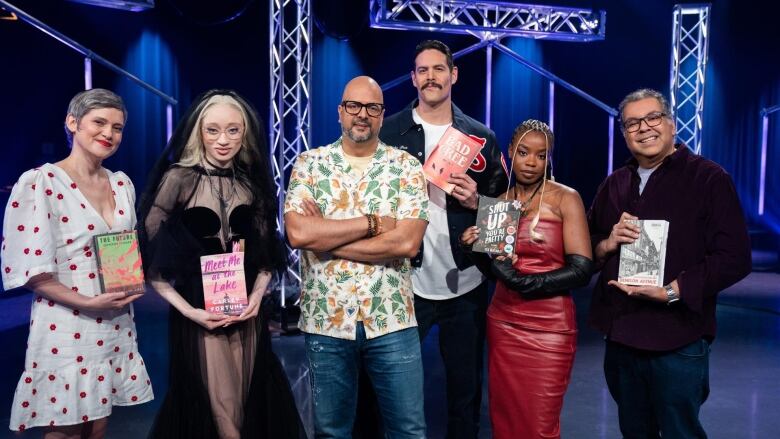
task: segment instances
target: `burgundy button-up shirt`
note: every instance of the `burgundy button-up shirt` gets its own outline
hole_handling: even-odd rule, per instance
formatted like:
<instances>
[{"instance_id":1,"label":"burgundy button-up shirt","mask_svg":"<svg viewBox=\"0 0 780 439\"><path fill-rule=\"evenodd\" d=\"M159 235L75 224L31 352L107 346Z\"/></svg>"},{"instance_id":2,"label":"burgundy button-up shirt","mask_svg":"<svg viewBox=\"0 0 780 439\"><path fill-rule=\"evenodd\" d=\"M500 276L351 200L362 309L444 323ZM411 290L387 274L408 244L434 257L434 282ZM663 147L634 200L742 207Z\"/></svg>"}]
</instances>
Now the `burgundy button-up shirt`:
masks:
<instances>
[{"instance_id":1,"label":"burgundy button-up shirt","mask_svg":"<svg viewBox=\"0 0 780 439\"><path fill-rule=\"evenodd\" d=\"M651 175L641 195L639 189L638 163L634 158L612 174L601 184L587 216L593 246L606 239L624 211L643 219L662 219L670 221L664 275L664 284L677 280L680 292L680 302L670 305L630 297L606 283L618 278L619 250L607 256L593 292L589 319L592 326L606 334L612 341L636 348L655 351L673 350L701 338L714 339L716 330L715 308L717 294L746 276L751 270L750 244L743 212L731 178L727 172L714 162L694 154L684 145L676 145L677 150L665 159Z\"/></svg>"}]
</instances>

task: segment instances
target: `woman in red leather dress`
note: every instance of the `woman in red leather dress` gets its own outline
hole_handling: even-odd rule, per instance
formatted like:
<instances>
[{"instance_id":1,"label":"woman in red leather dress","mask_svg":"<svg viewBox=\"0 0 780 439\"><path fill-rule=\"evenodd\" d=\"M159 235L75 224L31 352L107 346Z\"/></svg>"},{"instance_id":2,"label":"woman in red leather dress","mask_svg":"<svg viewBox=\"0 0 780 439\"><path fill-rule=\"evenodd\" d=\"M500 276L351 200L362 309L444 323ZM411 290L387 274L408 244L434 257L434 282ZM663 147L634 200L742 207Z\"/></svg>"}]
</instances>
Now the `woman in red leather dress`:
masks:
<instances>
[{"instance_id":1,"label":"woman in red leather dress","mask_svg":"<svg viewBox=\"0 0 780 439\"><path fill-rule=\"evenodd\" d=\"M560 438L560 414L574 359L577 332L574 303L568 290L586 285L591 275L591 247L583 203L576 190L547 179L548 159L552 151L553 135L548 126L538 120L529 120L516 127L509 150L515 183L502 197L520 201L523 214L519 222L515 250L511 257L499 257L491 262L482 254L470 253L476 259L481 259L480 266L497 280L496 290L487 315L489 406L494 438ZM461 238L461 244L468 246L475 242L479 229L475 225L465 231Z\"/></svg>"}]
</instances>

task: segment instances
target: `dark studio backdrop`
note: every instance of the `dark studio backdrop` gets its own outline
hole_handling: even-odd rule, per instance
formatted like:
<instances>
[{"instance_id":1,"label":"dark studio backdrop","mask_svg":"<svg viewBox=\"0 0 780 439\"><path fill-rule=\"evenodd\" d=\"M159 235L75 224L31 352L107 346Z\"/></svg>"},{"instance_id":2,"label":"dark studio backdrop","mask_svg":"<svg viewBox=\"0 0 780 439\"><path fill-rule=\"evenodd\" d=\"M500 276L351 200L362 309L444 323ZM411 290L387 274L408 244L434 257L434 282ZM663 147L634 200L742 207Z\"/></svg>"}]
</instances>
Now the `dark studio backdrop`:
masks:
<instances>
[{"instance_id":1,"label":"dark studio backdrop","mask_svg":"<svg viewBox=\"0 0 780 439\"><path fill-rule=\"evenodd\" d=\"M269 115L269 6L266 0L222 0L218 1L158 0L154 10L136 13L83 5L61 0L15 0L17 6L181 101L173 115L181 114L197 94L210 88L234 88L254 103L264 121ZM703 154L724 166L733 175L745 211L754 222L766 223L780 233L779 175L773 171L780 159L780 112L772 116L765 217L757 218L760 108L780 103L780 28L774 25L780 6L773 2L721 0L713 2L705 103ZM62 127L68 100L83 87L83 57L22 21L0 21L0 85L0 128L3 158L0 162L0 186L11 186L23 171L44 162L55 162L68 154ZM562 0L544 3L588 7L607 10L606 41L587 43L540 41L514 38L503 41L514 50L615 108L626 93L641 87L652 87L668 94L673 4L687 2L634 0L616 1ZM427 38L443 39L455 52L476 42L474 37L368 28L368 1L313 0L313 25L312 145L323 145L339 136L336 110L345 82L359 74L369 74L382 84L411 71L415 43ZM592 105L557 86L555 102L555 170L557 180L579 190L587 206L607 170L607 115ZM165 143L165 106L162 100L93 62L94 86L115 89L126 99L130 117L119 152L105 166L126 171L141 192L147 173ZM547 81L494 50L492 125L504 149L515 126L529 117L547 121ZM479 50L456 61L461 73L452 98L466 113L480 120L484 118L485 53ZM401 109L416 96L410 80L384 93L389 115ZM615 168L629 157L619 132L615 134ZM7 190L0 199L5 207Z\"/></svg>"}]
</instances>

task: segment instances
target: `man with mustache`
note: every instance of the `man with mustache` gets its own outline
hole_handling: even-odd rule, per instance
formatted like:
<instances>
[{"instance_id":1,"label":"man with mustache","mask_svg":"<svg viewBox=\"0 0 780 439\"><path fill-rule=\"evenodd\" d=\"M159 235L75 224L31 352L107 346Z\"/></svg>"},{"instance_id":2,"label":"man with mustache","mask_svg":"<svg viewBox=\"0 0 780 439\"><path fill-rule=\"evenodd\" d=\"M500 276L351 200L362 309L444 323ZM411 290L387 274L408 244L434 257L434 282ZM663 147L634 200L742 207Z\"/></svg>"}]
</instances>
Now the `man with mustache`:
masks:
<instances>
[{"instance_id":1,"label":"man with mustache","mask_svg":"<svg viewBox=\"0 0 780 439\"><path fill-rule=\"evenodd\" d=\"M421 164L407 153L387 146L378 139L384 111L382 91L374 80L362 75L347 83L338 111L343 136L332 144L301 153L293 168L284 207L286 232L291 246L301 250L301 328L304 333L311 380L316 438L350 438L355 415L359 371L363 369L374 384L389 438L426 438L423 405L423 371L412 292L410 258L416 255L427 225L428 201Z\"/></svg>"},{"instance_id":2,"label":"man with mustache","mask_svg":"<svg viewBox=\"0 0 780 439\"><path fill-rule=\"evenodd\" d=\"M479 194L494 197L506 189L507 175L494 133L483 124L466 115L452 103L451 88L458 78L458 69L454 64L450 48L440 41L428 40L417 45L411 79L419 97L400 112L388 117L380 133L380 138L386 143L409 153L423 163L435 147L446 129L451 126L470 136L484 146L466 173L452 173L450 180L455 186L451 196L429 183L427 188L430 199L430 221L419 253L412 260L412 278L419 335L422 343L434 323L439 326L439 345L446 372L448 411L447 437L476 438L479 430L482 384L482 365L488 297L486 280L460 248L458 239L467 227L475 224Z\"/></svg>"},{"instance_id":3,"label":"man with mustache","mask_svg":"<svg viewBox=\"0 0 780 439\"><path fill-rule=\"evenodd\" d=\"M751 270L751 249L745 220L731 176L716 163L695 154L684 144L675 144L676 126L665 96L655 90L641 89L627 95L619 106L622 133L633 158L614 172L601 184L588 214L594 261L601 270L591 301L590 324L606 335L604 370L610 392L617 404L620 429L624 438L707 438L699 419L699 410L709 394L709 345L715 339L717 294L746 276ZM621 245L637 241L642 230L633 221L638 219L668 220L669 228L662 286L629 286L617 282Z\"/></svg>"}]
</instances>

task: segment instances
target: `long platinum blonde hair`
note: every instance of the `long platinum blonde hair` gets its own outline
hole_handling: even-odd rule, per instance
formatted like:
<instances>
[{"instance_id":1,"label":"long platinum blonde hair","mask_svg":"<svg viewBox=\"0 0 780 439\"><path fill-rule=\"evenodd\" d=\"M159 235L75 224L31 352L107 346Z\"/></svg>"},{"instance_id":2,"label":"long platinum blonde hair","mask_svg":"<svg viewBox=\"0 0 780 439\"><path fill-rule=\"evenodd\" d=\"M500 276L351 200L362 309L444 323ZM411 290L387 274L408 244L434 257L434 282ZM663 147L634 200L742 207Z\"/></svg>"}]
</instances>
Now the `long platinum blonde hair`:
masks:
<instances>
[{"instance_id":1,"label":"long platinum blonde hair","mask_svg":"<svg viewBox=\"0 0 780 439\"><path fill-rule=\"evenodd\" d=\"M257 139L254 138L254 133L248 127L248 119L247 110L236 99L229 95L217 94L201 102L197 109L198 115L197 122L190 133L179 161L177 165L188 167L194 166L202 163L205 157L205 147L203 141L203 120L207 112L214 106L220 104L230 105L241 113L243 126L242 144L239 152L236 157L241 163L247 164L251 162L251 157L248 150L256 145Z\"/></svg>"}]
</instances>

